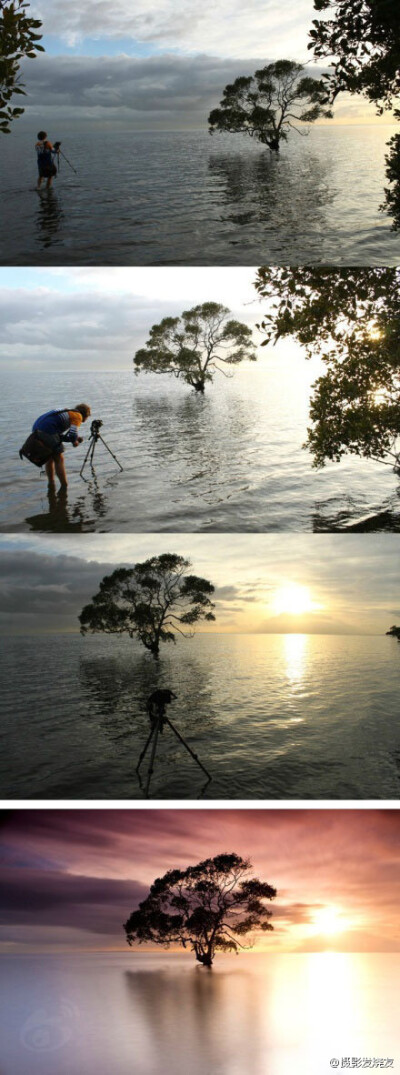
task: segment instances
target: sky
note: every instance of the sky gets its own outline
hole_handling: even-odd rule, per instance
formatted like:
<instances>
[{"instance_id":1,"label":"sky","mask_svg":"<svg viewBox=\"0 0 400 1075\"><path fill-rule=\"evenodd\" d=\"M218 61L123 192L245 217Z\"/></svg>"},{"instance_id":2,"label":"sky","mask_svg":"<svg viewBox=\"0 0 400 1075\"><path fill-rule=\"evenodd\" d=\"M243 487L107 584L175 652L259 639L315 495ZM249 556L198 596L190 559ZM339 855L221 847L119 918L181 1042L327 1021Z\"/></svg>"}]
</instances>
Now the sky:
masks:
<instances>
[{"instance_id":1,"label":"sky","mask_svg":"<svg viewBox=\"0 0 400 1075\"><path fill-rule=\"evenodd\" d=\"M263 336L254 329L266 306L265 302L260 302L254 287L257 268L212 267L170 268L149 267L103 268L6 268L0 268L0 369L99 370L132 369L132 356L137 349L145 344L152 325L166 316L179 316L183 311L201 302L212 300L226 305L235 317L253 326L255 340L260 343Z\"/></svg>"},{"instance_id":2,"label":"sky","mask_svg":"<svg viewBox=\"0 0 400 1075\"><path fill-rule=\"evenodd\" d=\"M322 68L314 66L307 47L309 30L315 15L312 0L285 0L284 5L276 0L251 0L245 7L237 0L220 0L217 9L213 0L198 4L193 0L185 0L178 6L171 0L139 0L133 5L130 0L114 0L113 4L100 0L88 0L84 5L77 0L34 0L31 6L34 15L42 20L45 54L24 64L24 77L28 89L27 110L21 124L36 123L48 129L56 124L58 138L62 137L61 127L76 131L82 128L97 126L106 129L112 125L125 129L173 129L205 127L209 111L219 103L225 85L239 75L249 74L262 65L284 57L309 64L309 70L319 78ZM380 122L372 106L362 98L345 95L336 104L334 122Z\"/></svg>"},{"instance_id":3,"label":"sky","mask_svg":"<svg viewBox=\"0 0 400 1075\"><path fill-rule=\"evenodd\" d=\"M251 860L255 875L277 888L277 897L270 906L274 931L256 939L256 947L271 951L398 951L400 947L399 854L400 810L376 810L186 809L84 809L6 811L0 832L2 861L0 949L7 952L38 951L126 949L122 924L144 897L154 879L174 867L182 868L223 852L234 852Z\"/></svg>"},{"instance_id":4,"label":"sky","mask_svg":"<svg viewBox=\"0 0 400 1075\"><path fill-rule=\"evenodd\" d=\"M0 538L0 630L4 634L55 631L76 631L79 626L77 618L83 606L95 593L103 576L120 564L130 565L165 552L178 553L191 561L193 573L209 579L215 587L216 621L201 628L218 632L251 633L383 634L400 618L399 565L398 539L396 535L319 534L313 536L311 549L309 534L230 534L228 549L226 534L101 534L80 535L8 535Z\"/></svg>"}]
</instances>

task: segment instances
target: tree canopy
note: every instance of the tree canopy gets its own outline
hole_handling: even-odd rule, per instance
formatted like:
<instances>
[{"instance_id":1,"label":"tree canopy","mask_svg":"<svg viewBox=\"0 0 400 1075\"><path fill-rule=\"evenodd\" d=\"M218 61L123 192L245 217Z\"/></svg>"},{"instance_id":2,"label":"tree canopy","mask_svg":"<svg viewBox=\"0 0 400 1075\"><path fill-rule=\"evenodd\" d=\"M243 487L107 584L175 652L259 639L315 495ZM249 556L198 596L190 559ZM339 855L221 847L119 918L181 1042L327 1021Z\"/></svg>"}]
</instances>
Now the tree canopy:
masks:
<instances>
[{"instance_id":1,"label":"tree canopy","mask_svg":"<svg viewBox=\"0 0 400 1075\"><path fill-rule=\"evenodd\" d=\"M197 961L206 966L211 967L216 951L231 951L238 953L239 949L252 946L251 935L256 931L273 930L270 921L271 913L265 905L264 900L270 901L277 895L274 887L249 875L252 868L250 861L232 853L224 853L183 870L173 868L152 884L148 896L130 916L124 927L129 945L149 942L167 947L175 943L194 952ZM242 944L240 938L248 938L248 945Z\"/></svg>"},{"instance_id":2,"label":"tree canopy","mask_svg":"<svg viewBox=\"0 0 400 1075\"><path fill-rule=\"evenodd\" d=\"M216 371L224 372L220 367L236 365L245 359L256 361L256 356L251 329L242 322L229 318L230 310L223 305L213 302L207 302L182 313L181 317L167 317L151 328L146 346L135 353L134 360L135 372L151 372L159 374L171 374L183 380L197 391L203 393L207 382L212 382Z\"/></svg>"},{"instance_id":3,"label":"tree canopy","mask_svg":"<svg viewBox=\"0 0 400 1075\"><path fill-rule=\"evenodd\" d=\"M300 129L302 124L309 124L323 116L331 118L332 114L328 104L325 82L303 74L303 65L287 60L279 60L255 72L254 76L240 77L225 87L219 108L212 110L208 119L210 133L219 132L247 133L272 150L279 151L280 141L286 141L290 128L304 134L308 132Z\"/></svg>"},{"instance_id":4,"label":"tree canopy","mask_svg":"<svg viewBox=\"0 0 400 1075\"><path fill-rule=\"evenodd\" d=\"M386 633L386 635L395 637L400 643L400 627L393 625Z\"/></svg>"},{"instance_id":5,"label":"tree canopy","mask_svg":"<svg viewBox=\"0 0 400 1075\"><path fill-rule=\"evenodd\" d=\"M400 268L343 269L321 268L277 268L263 267L258 270L256 288L261 296L269 300L269 309L259 327L267 334L263 346L290 335L304 347L307 356L320 355L328 370L314 383L310 409L312 424L308 431L307 445L313 453L315 466L323 466L327 459L338 461L346 452L398 466L398 439L400 435L400 367L399 358L400 318Z\"/></svg>"},{"instance_id":6,"label":"tree canopy","mask_svg":"<svg viewBox=\"0 0 400 1075\"><path fill-rule=\"evenodd\" d=\"M115 634L128 633L131 638L135 637L157 658L161 642L176 642L176 632L185 637L192 637L194 625L201 620L214 621L212 597L215 588L208 580L188 573L191 564L189 560L175 554L167 553L137 564L132 568L118 568L110 575L103 578L97 594L92 598L92 602L84 607L79 617L82 634L100 632Z\"/></svg>"},{"instance_id":7,"label":"tree canopy","mask_svg":"<svg viewBox=\"0 0 400 1075\"><path fill-rule=\"evenodd\" d=\"M46 51L40 43L41 35L38 31L42 25L40 20L30 17L27 13L29 6L26 0L0 0L0 133L10 133L12 121L24 113L24 108L13 106L12 99L14 95L25 95L25 90L19 74L21 61L26 57L35 58L37 53Z\"/></svg>"},{"instance_id":8,"label":"tree canopy","mask_svg":"<svg viewBox=\"0 0 400 1075\"><path fill-rule=\"evenodd\" d=\"M384 189L385 198L380 210L388 211L393 216L392 229L396 231L400 230L400 133L395 133L389 140L387 144L389 151L385 158L386 164L386 176L390 185ZM395 110L395 117L400 120L400 109Z\"/></svg>"},{"instance_id":9,"label":"tree canopy","mask_svg":"<svg viewBox=\"0 0 400 1075\"><path fill-rule=\"evenodd\" d=\"M340 91L359 92L364 94L375 103L379 112L391 107L393 101L400 93L400 25L398 0L314 0L314 9L318 12L326 12L328 17L313 21L308 48L313 50L316 60L325 57L333 58L333 69L329 75L323 76L332 102Z\"/></svg>"}]
</instances>

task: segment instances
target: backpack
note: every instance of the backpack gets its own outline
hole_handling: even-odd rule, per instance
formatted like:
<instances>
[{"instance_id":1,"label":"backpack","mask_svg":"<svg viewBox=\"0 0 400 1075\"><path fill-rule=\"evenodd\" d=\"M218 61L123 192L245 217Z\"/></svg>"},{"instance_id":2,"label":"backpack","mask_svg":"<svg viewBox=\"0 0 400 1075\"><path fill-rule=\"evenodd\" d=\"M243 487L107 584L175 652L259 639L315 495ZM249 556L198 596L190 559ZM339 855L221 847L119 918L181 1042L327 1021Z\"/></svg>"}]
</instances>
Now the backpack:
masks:
<instances>
[{"instance_id":1,"label":"backpack","mask_svg":"<svg viewBox=\"0 0 400 1075\"><path fill-rule=\"evenodd\" d=\"M54 449L49 446L41 437L38 432L33 432L28 437L19 451L19 456L21 460L25 457L29 461L36 466L40 468L52 457Z\"/></svg>"}]
</instances>

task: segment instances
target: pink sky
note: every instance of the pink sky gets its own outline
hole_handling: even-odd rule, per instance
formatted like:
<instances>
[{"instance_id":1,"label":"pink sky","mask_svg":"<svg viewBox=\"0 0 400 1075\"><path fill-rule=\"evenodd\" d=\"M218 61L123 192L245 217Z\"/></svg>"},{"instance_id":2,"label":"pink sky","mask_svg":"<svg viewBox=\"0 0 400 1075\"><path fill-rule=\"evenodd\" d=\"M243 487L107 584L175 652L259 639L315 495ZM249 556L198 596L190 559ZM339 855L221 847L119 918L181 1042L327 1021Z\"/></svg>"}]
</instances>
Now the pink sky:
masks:
<instances>
[{"instance_id":1,"label":"pink sky","mask_svg":"<svg viewBox=\"0 0 400 1075\"><path fill-rule=\"evenodd\" d=\"M330 810L275 809L108 809L15 811L4 815L2 823L2 852L3 864L1 948L5 950L84 948L125 948L121 924L144 896L151 882L170 868L185 866L224 851L233 851L251 859L255 874L278 888L278 897L272 904L274 932L261 939L266 950L309 951L332 949L344 951L396 951L400 950L399 869L400 810L341 809Z\"/></svg>"}]
</instances>

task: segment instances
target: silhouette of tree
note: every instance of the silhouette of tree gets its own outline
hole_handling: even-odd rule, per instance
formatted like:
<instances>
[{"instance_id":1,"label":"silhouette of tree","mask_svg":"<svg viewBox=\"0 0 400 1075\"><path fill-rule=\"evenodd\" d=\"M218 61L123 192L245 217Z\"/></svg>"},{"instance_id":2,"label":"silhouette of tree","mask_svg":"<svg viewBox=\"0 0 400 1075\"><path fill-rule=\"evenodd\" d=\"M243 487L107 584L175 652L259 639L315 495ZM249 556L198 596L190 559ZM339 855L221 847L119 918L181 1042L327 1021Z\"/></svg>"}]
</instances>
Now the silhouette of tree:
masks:
<instances>
[{"instance_id":1,"label":"silhouette of tree","mask_svg":"<svg viewBox=\"0 0 400 1075\"><path fill-rule=\"evenodd\" d=\"M363 93L375 103L379 114L392 106L393 99L400 93L400 24L398 0L314 0L314 9L318 12L328 12L328 17L322 20L314 20L308 48L313 50L316 60L325 57L333 58L333 72L323 76L329 101L333 101L339 92Z\"/></svg>"},{"instance_id":2,"label":"silhouette of tree","mask_svg":"<svg viewBox=\"0 0 400 1075\"><path fill-rule=\"evenodd\" d=\"M314 424L308 430L307 444L314 456L314 465L322 467L327 459L338 461L346 453L372 458L397 468L399 464L397 441L400 434L400 369L398 353L400 326L400 268L380 268L358 269L306 268L293 269L261 267L258 272L255 286L260 295L270 300L270 309L259 327L266 332L265 345L291 335L304 347L308 358L317 353L327 365L327 373L316 380L309 413Z\"/></svg>"},{"instance_id":3,"label":"silhouette of tree","mask_svg":"<svg viewBox=\"0 0 400 1075\"><path fill-rule=\"evenodd\" d=\"M21 61L26 57L35 58L37 53L46 51L39 43L42 35L36 32L42 27L40 20L32 18L27 15L28 3L23 0L0 0L0 133L10 133L12 121L24 113L24 107L14 107L11 102L14 95L27 95L19 74Z\"/></svg>"},{"instance_id":4,"label":"silhouette of tree","mask_svg":"<svg viewBox=\"0 0 400 1075\"><path fill-rule=\"evenodd\" d=\"M380 210L389 212L393 216L392 230L396 231L400 230L400 132L390 138L388 144L389 152L386 156L386 176L389 182L389 186L384 189L385 198ZM396 119L400 119L400 110L396 109L394 113Z\"/></svg>"},{"instance_id":5,"label":"silhouette of tree","mask_svg":"<svg viewBox=\"0 0 400 1075\"><path fill-rule=\"evenodd\" d=\"M151 886L148 896L130 916L124 927L129 945L149 942L167 947L175 943L194 952L197 961L211 968L216 951L231 951L238 953L238 949L253 946L242 944L239 938L246 938L257 930L267 931L273 929L269 920L271 916L263 901L274 899L277 890L267 883L247 876L252 868L250 861L233 853L219 855L182 870L170 870Z\"/></svg>"},{"instance_id":6,"label":"silhouette of tree","mask_svg":"<svg viewBox=\"0 0 400 1075\"><path fill-rule=\"evenodd\" d=\"M134 359L135 372L171 373L183 380L198 392L203 393L207 381L212 383L215 371L224 372L219 365L235 365L246 359L256 361L251 329L241 322L227 318L230 312L225 306L212 302L207 302L182 313L181 317L167 317L151 328L148 342L145 347L136 352Z\"/></svg>"},{"instance_id":7,"label":"silhouette of tree","mask_svg":"<svg viewBox=\"0 0 400 1075\"><path fill-rule=\"evenodd\" d=\"M395 626L394 624L386 634L387 636L391 636L395 637L400 643L400 627Z\"/></svg>"},{"instance_id":8,"label":"silhouette of tree","mask_svg":"<svg viewBox=\"0 0 400 1075\"><path fill-rule=\"evenodd\" d=\"M203 578L186 573L192 564L181 556L167 553L137 564L131 569L119 568L110 575L103 578L98 593L92 598L92 602L84 607L79 617L82 634L100 632L115 634L129 633L131 639L135 637L157 658L161 642L176 642L175 631L185 637L193 637L193 626L201 620L214 621L213 606L210 598L214 591L213 585Z\"/></svg>"},{"instance_id":9,"label":"silhouette of tree","mask_svg":"<svg viewBox=\"0 0 400 1075\"><path fill-rule=\"evenodd\" d=\"M288 60L279 60L255 72L254 76L237 78L235 82L225 87L219 108L212 110L209 116L210 133L218 132L247 133L275 152L279 151L281 141L286 141L290 128L301 134L309 133L301 130L298 124L309 124L323 116L332 118L331 110L326 107L326 87L324 82L302 74L304 66Z\"/></svg>"}]
</instances>

